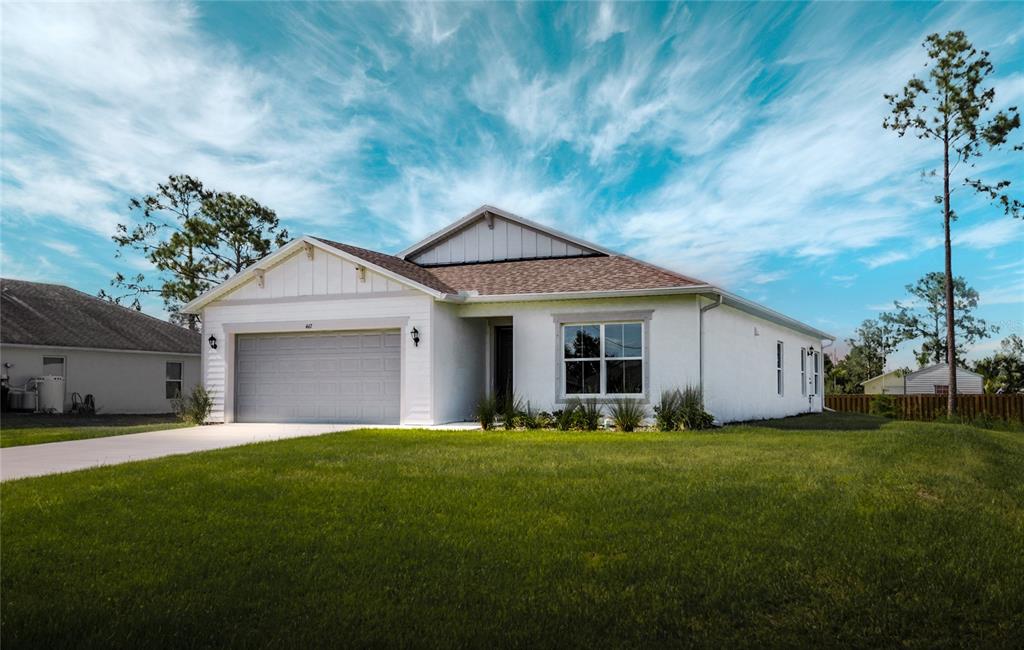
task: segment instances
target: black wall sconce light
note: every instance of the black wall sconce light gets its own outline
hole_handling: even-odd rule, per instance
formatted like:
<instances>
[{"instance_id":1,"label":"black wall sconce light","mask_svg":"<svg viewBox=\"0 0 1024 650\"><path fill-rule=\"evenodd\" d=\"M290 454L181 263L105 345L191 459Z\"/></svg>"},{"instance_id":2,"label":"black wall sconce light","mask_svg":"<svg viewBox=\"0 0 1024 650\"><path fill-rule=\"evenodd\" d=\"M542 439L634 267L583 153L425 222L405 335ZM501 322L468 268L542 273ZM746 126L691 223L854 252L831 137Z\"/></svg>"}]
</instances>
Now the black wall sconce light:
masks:
<instances>
[{"instance_id":1,"label":"black wall sconce light","mask_svg":"<svg viewBox=\"0 0 1024 650\"><path fill-rule=\"evenodd\" d=\"M414 346L418 347L420 339L419 333L418 329L414 327L410 333Z\"/></svg>"},{"instance_id":2,"label":"black wall sconce light","mask_svg":"<svg viewBox=\"0 0 1024 650\"><path fill-rule=\"evenodd\" d=\"M814 346L812 346L807 349L807 355L812 357L815 351L813 347Z\"/></svg>"},{"instance_id":3,"label":"black wall sconce light","mask_svg":"<svg viewBox=\"0 0 1024 650\"><path fill-rule=\"evenodd\" d=\"M217 350L217 340L215 336L211 335L208 339L208 343L211 349Z\"/></svg>"}]
</instances>

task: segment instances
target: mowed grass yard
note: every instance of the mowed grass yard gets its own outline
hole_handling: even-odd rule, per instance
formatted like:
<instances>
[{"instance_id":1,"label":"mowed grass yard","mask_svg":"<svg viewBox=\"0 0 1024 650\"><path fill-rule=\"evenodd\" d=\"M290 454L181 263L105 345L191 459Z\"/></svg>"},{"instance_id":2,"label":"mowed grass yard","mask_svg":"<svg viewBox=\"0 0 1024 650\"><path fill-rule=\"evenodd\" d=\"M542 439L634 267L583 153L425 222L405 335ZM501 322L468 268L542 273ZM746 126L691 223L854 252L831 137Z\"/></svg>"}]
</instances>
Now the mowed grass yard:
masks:
<instances>
[{"instance_id":1,"label":"mowed grass yard","mask_svg":"<svg viewBox=\"0 0 1024 650\"><path fill-rule=\"evenodd\" d=\"M172 415L61 415L14 413L4 413L0 420L0 448L103 437L177 428L188 426Z\"/></svg>"},{"instance_id":2,"label":"mowed grass yard","mask_svg":"<svg viewBox=\"0 0 1024 650\"><path fill-rule=\"evenodd\" d=\"M809 419L733 427L706 433L463 432L368 430L268 443L2 484L1 629L3 647L348 646L791 646L1021 647L1024 642L1024 439L1021 434L950 425L882 421L874 418L825 416L811 429Z\"/></svg>"}]
</instances>

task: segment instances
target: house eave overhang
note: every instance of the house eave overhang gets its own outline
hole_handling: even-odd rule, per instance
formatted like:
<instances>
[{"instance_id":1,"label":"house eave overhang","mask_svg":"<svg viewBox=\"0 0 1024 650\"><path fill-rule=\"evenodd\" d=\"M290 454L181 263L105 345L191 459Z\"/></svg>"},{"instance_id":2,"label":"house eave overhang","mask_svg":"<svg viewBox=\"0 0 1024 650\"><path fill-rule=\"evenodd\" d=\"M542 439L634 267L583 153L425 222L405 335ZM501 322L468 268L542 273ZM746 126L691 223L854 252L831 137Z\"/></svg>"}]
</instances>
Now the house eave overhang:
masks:
<instances>
[{"instance_id":1,"label":"house eave overhang","mask_svg":"<svg viewBox=\"0 0 1024 650\"><path fill-rule=\"evenodd\" d=\"M706 285L698 285L642 289L510 294L492 294L482 295L472 292L461 293L456 297L452 297L449 301L467 304L484 303L528 302L562 300L573 300L686 295L696 295L715 300L721 297L723 304L776 324L822 340L835 341L835 336L714 286Z\"/></svg>"},{"instance_id":2,"label":"house eave overhang","mask_svg":"<svg viewBox=\"0 0 1024 650\"><path fill-rule=\"evenodd\" d=\"M351 253L330 246L311 236L304 236L290 242L273 253L234 275L187 304L181 309L182 313L199 314L204 307L241 286L255 277L258 272L269 270L295 253L299 249L310 246L358 265L402 285L421 291L438 300L450 300L453 294L441 292L421 284L401 275L388 270Z\"/></svg>"}]
</instances>

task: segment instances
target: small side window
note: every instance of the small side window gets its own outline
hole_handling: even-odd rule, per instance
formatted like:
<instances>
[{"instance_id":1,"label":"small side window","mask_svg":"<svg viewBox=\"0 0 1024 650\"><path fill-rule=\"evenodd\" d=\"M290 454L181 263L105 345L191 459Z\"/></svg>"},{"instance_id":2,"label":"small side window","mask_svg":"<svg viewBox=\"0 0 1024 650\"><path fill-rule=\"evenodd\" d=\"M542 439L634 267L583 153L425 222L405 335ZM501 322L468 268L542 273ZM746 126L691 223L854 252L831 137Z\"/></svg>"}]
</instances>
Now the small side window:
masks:
<instances>
[{"instance_id":1,"label":"small side window","mask_svg":"<svg viewBox=\"0 0 1024 650\"><path fill-rule=\"evenodd\" d=\"M782 341L777 341L776 352L776 364L777 386L777 392L782 397L784 390L783 359L784 355L784 345Z\"/></svg>"},{"instance_id":2,"label":"small side window","mask_svg":"<svg viewBox=\"0 0 1024 650\"><path fill-rule=\"evenodd\" d=\"M166 362L165 373L165 398L170 399L180 397L182 393L183 379L183 364L180 362Z\"/></svg>"},{"instance_id":3,"label":"small side window","mask_svg":"<svg viewBox=\"0 0 1024 650\"><path fill-rule=\"evenodd\" d=\"M801 394L806 397L807 393L807 349L802 347L800 350L800 359L801 381Z\"/></svg>"}]
</instances>

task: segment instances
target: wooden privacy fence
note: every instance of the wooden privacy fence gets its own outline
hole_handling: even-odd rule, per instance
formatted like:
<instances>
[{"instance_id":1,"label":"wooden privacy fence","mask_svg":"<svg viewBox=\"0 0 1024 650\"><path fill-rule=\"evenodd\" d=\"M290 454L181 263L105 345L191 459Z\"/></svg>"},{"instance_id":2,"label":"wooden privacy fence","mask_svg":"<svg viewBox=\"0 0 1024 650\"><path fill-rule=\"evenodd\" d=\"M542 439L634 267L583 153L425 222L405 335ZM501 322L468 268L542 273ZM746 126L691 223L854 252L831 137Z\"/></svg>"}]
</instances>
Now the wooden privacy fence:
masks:
<instances>
[{"instance_id":1,"label":"wooden privacy fence","mask_svg":"<svg viewBox=\"0 0 1024 650\"><path fill-rule=\"evenodd\" d=\"M1024 394L958 395L958 412L961 417L972 419L983 415L1011 422L1024 422ZM944 416L946 409L946 395L887 395L883 397L893 398L900 418L910 420L929 420ZM825 406L836 411L843 412L869 413L872 399L884 396L878 395L855 394L843 395L825 395Z\"/></svg>"}]
</instances>

